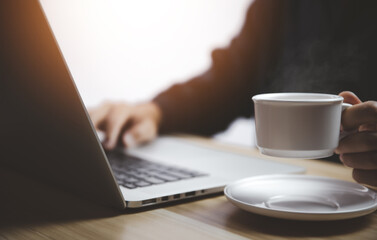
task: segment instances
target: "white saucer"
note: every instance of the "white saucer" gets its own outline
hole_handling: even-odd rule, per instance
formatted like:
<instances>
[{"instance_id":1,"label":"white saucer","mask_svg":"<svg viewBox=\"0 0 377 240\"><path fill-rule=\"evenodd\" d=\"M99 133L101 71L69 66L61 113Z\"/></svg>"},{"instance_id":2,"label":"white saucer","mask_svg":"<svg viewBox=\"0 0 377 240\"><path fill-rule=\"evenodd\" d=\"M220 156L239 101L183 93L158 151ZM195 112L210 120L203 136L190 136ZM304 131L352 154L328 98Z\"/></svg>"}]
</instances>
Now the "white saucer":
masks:
<instances>
[{"instance_id":1,"label":"white saucer","mask_svg":"<svg viewBox=\"0 0 377 240\"><path fill-rule=\"evenodd\" d=\"M298 220L309 220L316 221L345 219L359 217L371 213L377 209L377 193L359 184L330 178L305 175L266 175L243 179L228 185L224 190L227 199L237 206L247 211L262 215L279 218Z\"/></svg>"}]
</instances>

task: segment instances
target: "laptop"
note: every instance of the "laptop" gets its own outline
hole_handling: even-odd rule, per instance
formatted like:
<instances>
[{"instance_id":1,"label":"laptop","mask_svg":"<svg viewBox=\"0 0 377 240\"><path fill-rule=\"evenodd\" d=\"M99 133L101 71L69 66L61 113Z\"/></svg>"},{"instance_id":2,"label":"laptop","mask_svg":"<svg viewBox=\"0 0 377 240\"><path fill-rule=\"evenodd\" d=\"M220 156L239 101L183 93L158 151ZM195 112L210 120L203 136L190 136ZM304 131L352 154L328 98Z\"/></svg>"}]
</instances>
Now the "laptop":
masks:
<instances>
[{"instance_id":1,"label":"laptop","mask_svg":"<svg viewBox=\"0 0 377 240\"><path fill-rule=\"evenodd\" d=\"M149 144L140 148L129 150L119 148L110 152L105 152L96 133L44 14L40 4L37 0L5 0L0 2L0 110L1 137L0 144L0 165L11 168L57 187L97 202L121 209L142 207L222 192L225 185L240 178L264 174L304 172L304 168L212 149L174 137L161 137Z\"/></svg>"}]
</instances>

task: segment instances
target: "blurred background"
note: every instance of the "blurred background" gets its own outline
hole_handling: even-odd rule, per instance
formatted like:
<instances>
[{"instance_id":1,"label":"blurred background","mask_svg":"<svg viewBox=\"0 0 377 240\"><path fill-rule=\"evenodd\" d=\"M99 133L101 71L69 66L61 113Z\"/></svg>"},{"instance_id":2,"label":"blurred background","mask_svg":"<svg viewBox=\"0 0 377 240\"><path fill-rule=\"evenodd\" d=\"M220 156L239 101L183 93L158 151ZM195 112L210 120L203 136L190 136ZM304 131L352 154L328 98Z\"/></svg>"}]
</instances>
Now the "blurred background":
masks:
<instances>
[{"instance_id":1,"label":"blurred background","mask_svg":"<svg viewBox=\"0 0 377 240\"><path fill-rule=\"evenodd\" d=\"M84 102L87 107L93 107L105 100L136 102L149 100L175 82L182 82L206 70L211 64L210 53L214 48L227 46L231 40L241 29L247 9L253 0L148 0L129 1L121 0L40 0L66 61ZM253 145L253 129L250 119L237 119L227 131L215 136L217 140L248 146Z\"/></svg>"}]
</instances>

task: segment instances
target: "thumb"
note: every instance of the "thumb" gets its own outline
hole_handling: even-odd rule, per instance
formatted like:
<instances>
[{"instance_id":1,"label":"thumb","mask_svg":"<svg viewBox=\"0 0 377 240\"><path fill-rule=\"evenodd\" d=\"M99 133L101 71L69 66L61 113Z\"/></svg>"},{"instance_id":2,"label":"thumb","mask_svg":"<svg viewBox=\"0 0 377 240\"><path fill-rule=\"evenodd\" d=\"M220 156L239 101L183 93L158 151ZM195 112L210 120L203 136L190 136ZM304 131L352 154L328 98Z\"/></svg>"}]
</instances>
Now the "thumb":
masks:
<instances>
[{"instance_id":1,"label":"thumb","mask_svg":"<svg viewBox=\"0 0 377 240\"><path fill-rule=\"evenodd\" d=\"M139 123L134 125L129 129L126 131L122 138L123 144L128 148L132 148L152 140L156 137L157 133L157 130L153 123L148 121L143 121Z\"/></svg>"},{"instance_id":2,"label":"thumb","mask_svg":"<svg viewBox=\"0 0 377 240\"><path fill-rule=\"evenodd\" d=\"M339 96L340 96L344 98L344 102L347 103L351 104L353 105L358 104L362 102L353 92L348 91L344 91L339 94Z\"/></svg>"}]
</instances>

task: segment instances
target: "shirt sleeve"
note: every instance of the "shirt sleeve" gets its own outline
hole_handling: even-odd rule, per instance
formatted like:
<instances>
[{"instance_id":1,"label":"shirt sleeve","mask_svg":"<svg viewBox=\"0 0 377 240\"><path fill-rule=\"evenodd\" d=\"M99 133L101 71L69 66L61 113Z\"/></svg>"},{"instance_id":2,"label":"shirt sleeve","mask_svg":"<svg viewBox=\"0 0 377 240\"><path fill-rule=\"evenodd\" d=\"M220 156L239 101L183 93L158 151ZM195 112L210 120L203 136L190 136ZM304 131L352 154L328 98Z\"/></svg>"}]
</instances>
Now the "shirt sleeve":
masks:
<instances>
[{"instance_id":1,"label":"shirt sleeve","mask_svg":"<svg viewBox=\"0 0 377 240\"><path fill-rule=\"evenodd\" d=\"M174 85L158 95L152 100L161 108L162 114L162 119L160 129L160 133L176 132L181 132L205 135L211 135L226 128L237 117L241 116L250 117L253 111L253 106L251 98L257 91L258 86L256 79L260 65L258 62L260 53L260 43L266 40L266 36L263 30L273 19L266 16L271 16L271 13L266 15L273 1L260 1L256 0L248 9L246 20L239 35L232 40L230 45L224 49L217 49L212 52L212 65L206 72L184 83Z\"/></svg>"}]
</instances>

